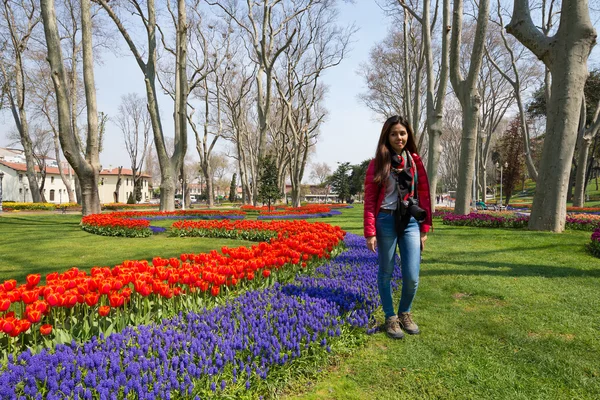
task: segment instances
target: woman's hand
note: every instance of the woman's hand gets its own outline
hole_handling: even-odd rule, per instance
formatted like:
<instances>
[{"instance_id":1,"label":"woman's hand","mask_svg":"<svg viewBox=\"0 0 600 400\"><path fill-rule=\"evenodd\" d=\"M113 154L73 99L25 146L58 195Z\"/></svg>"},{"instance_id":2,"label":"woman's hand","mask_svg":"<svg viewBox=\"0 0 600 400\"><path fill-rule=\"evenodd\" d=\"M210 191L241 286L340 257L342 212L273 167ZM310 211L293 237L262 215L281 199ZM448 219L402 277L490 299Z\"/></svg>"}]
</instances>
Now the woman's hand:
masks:
<instances>
[{"instance_id":1,"label":"woman's hand","mask_svg":"<svg viewBox=\"0 0 600 400\"><path fill-rule=\"evenodd\" d=\"M427 233L425 232L421 232L420 235L421 244L420 245L421 251L423 251L425 247L425 242L427 239Z\"/></svg>"},{"instance_id":2,"label":"woman's hand","mask_svg":"<svg viewBox=\"0 0 600 400\"><path fill-rule=\"evenodd\" d=\"M377 243L376 238L376 236L371 236L366 239L367 243L367 247L370 251L375 252L376 252Z\"/></svg>"}]
</instances>

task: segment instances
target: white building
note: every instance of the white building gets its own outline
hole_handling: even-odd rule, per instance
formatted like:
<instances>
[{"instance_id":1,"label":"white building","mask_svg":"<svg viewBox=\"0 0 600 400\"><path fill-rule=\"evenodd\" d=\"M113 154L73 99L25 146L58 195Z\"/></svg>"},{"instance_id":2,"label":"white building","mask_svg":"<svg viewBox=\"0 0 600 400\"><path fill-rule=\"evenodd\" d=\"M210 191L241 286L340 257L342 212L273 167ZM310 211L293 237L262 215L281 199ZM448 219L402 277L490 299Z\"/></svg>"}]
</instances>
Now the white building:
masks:
<instances>
[{"instance_id":1,"label":"white building","mask_svg":"<svg viewBox=\"0 0 600 400\"><path fill-rule=\"evenodd\" d=\"M118 179L118 168L114 168L110 169L105 169L101 170L99 180L99 190L100 202L103 204L117 202L115 194L116 186ZM121 172L121 184L118 195L118 202L121 203L126 203L130 194L134 192L134 185L132 169L123 168ZM152 197L151 180L151 175L145 174L141 174L142 184L142 198L140 202L144 203L149 201Z\"/></svg>"},{"instance_id":2,"label":"white building","mask_svg":"<svg viewBox=\"0 0 600 400\"><path fill-rule=\"evenodd\" d=\"M2 183L2 201L29 202L33 202L29 187L29 182L26 173L26 163L17 163L0 160L0 170L5 174ZM59 204L68 202L68 198L67 189L60 176L59 170L56 167L46 166L46 178L44 188L44 194L47 202ZM64 169L65 176L69 177L71 187L74 187L74 170L70 169ZM39 173L39 168L36 166L35 170Z\"/></svg>"},{"instance_id":3,"label":"white building","mask_svg":"<svg viewBox=\"0 0 600 400\"><path fill-rule=\"evenodd\" d=\"M21 151L0 148L0 170L4 175L2 182L2 201L32 202L28 179L26 175L26 165ZM47 202L57 204L68 203L67 188L62 181L57 164L54 160L47 160L44 194ZM104 169L100 172L99 183L100 204L115 203L115 191L118 178L118 168ZM119 202L126 203L129 196L134 190L133 185L133 175L131 170L123 168L118 198ZM142 202L147 202L152 196L150 185L151 175L142 174ZM63 172L68 178L70 187L74 189L75 172L68 165L63 167ZM39 169L36 165L35 169L39 174Z\"/></svg>"}]
</instances>

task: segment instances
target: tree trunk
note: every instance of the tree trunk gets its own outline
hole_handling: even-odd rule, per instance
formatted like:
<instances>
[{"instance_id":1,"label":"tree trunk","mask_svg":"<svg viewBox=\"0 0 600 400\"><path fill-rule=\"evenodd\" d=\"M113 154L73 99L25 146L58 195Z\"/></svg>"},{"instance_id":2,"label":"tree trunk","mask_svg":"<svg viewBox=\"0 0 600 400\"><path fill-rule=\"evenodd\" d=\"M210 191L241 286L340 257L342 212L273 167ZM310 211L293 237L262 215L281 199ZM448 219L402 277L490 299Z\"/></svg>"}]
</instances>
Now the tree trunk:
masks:
<instances>
[{"instance_id":1,"label":"tree trunk","mask_svg":"<svg viewBox=\"0 0 600 400\"><path fill-rule=\"evenodd\" d=\"M576 173L576 178L575 189L573 197L573 207L583 207L585 200L585 177L586 173L587 161L592 140L585 137L581 139L579 151L577 157L578 163L577 161L578 167Z\"/></svg>"},{"instance_id":2,"label":"tree trunk","mask_svg":"<svg viewBox=\"0 0 600 400\"><path fill-rule=\"evenodd\" d=\"M432 210L435 210L438 178L438 171L440 158L442 150L441 139L443 124L443 112L448 81L449 69L449 41L450 31L449 27L450 21L450 9L449 0L444 0L442 12L443 13L442 24L442 52L439 81L437 91L437 103L434 105L434 86L435 76L433 60L433 51L431 41L430 10L430 0L424 0L423 5L423 24L422 28L425 50L427 74L427 129L429 137L429 144L427 161L427 173L430 184Z\"/></svg>"},{"instance_id":3,"label":"tree trunk","mask_svg":"<svg viewBox=\"0 0 600 400\"><path fill-rule=\"evenodd\" d=\"M567 194L569 189L569 180L573 155L576 141L578 118L572 118L579 112L581 97L577 93L582 93L587 75L587 63L583 63L577 55L584 50L580 48L571 50L568 55L551 67L552 77L551 99L547 113L547 130L544 142L539 176L534 197L531 216L529 224L530 229L562 232L565 226ZM573 55L572 51L578 52Z\"/></svg>"},{"instance_id":4,"label":"tree trunk","mask_svg":"<svg viewBox=\"0 0 600 400\"><path fill-rule=\"evenodd\" d=\"M598 103L590 126L585 128L586 113L585 110L585 97L582 101L582 107L581 124L580 128L582 132L579 143L579 150L577 156L577 163L578 167L576 171L575 187L573 197L573 206L578 207L583 207L585 202L585 190L587 185L588 171L588 164L589 150L600 127L600 102Z\"/></svg>"},{"instance_id":5,"label":"tree trunk","mask_svg":"<svg viewBox=\"0 0 600 400\"><path fill-rule=\"evenodd\" d=\"M462 110L462 122L463 126L462 131L460 161L459 165L458 176L457 196L455 206L455 212L460 215L464 215L469 214L472 194L473 177L475 169L475 161L478 123L479 119L479 108L480 98L476 95L461 102Z\"/></svg>"},{"instance_id":6,"label":"tree trunk","mask_svg":"<svg viewBox=\"0 0 600 400\"><path fill-rule=\"evenodd\" d=\"M82 0L81 18L82 22L82 40L84 60L84 81L88 112L88 137L85 159L81 154L70 121L70 108L66 82L67 82L62 56L61 44L59 39L53 0L41 0L42 16L48 52L48 59L56 95L59 125L59 138L65 156L75 171L81 185L82 215L100 213L100 205L98 193L99 153L97 125L98 119L96 108L92 53L90 5L88 0Z\"/></svg>"},{"instance_id":7,"label":"tree trunk","mask_svg":"<svg viewBox=\"0 0 600 400\"><path fill-rule=\"evenodd\" d=\"M477 91L477 83L482 62L490 5L490 0L480 0L479 5L476 30L467 78L463 79L460 71L459 62L460 55L463 7L463 0L455 0L453 13L450 62L450 80L461 105L462 111L462 128L461 149L458 174L457 196L454 211L458 215L467 215L470 211L470 204L472 193L473 176L475 169L475 157L477 138L477 131L479 127L479 111L481 100Z\"/></svg>"},{"instance_id":8,"label":"tree trunk","mask_svg":"<svg viewBox=\"0 0 600 400\"><path fill-rule=\"evenodd\" d=\"M161 174L160 193L160 211L171 211L175 209L174 198L178 173L187 149L187 124L182 122L183 117L187 122L187 102L182 100L189 95L187 83L186 62L179 62L186 57L186 46L181 43L187 43L187 26L185 10L185 4L182 0L178 0L178 17L176 37L177 44L176 57L177 61L176 72L176 105L174 115L175 128L174 137L175 148L173 155L169 157L164 139L164 134L157 97L156 82L156 67L157 63L156 42L156 13L154 0L147 0L147 16L142 16L147 36L146 63L142 58L141 54L121 21L106 0L97 0L116 25L131 51L143 74L150 117Z\"/></svg>"},{"instance_id":9,"label":"tree trunk","mask_svg":"<svg viewBox=\"0 0 600 400\"><path fill-rule=\"evenodd\" d=\"M62 165L60 154L60 147L58 135L53 129L53 135L55 152L55 156L57 163L61 179L66 189L68 196L68 200L70 204L76 203L76 200L74 192L71 181L65 174L63 170Z\"/></svg>"},{"instance_id":10,"label":"tree trunk","mask_svg":"<svg viewBox=\"0 0 600 400\"><path fill-rule=\"evenodd\" d=\"M563 0L561 7L561 16L559 28L554 36L548 38L532 23L528 0L515 0L512 18L506 29L544 62L552 75L551 95L547 107L547 128L529 225L530 229L560 232L564 230L566 214L566 201L570 169L576 141L580 107L587 75L587 60L596 40L596 32L590 20L588 0Z\"/></svg>"},{"instance_id":11,"label":"tree trunk","mask_svg":"<svg viewBox=\"0 0 600 400\"><path fill-rule=\"evenodd\" d=\"M118 174L116 186L115 190L113 193L114 201L115 203L119 203L119 197L120 189L122 182L122 166L119 166L118 169Z\"/></svg>"}]
</instances>

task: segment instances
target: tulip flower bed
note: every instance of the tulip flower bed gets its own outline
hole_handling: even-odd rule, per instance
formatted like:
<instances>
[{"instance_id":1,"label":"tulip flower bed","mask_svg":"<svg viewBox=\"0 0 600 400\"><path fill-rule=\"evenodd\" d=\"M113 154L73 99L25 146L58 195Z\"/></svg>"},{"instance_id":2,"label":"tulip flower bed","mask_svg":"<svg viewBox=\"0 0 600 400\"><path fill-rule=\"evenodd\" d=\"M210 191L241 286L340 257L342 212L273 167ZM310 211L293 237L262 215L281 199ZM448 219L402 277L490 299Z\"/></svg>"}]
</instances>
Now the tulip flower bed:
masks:
<instances>
[{"instance_id":1,"label":"tulip flower bed","mask_svg":"<svg viewBox=\"0 0 600 400\"><path fill-rule=\"evenodd\" d=\"M179 259L154 257L151 261L126 261L112 268L92 268L90 275L75 268L61 274L53 273L46 276L46 285L38 286L42 278L39 274L27 276L27 284L18 286L15 280L9 280L0 285L0 315L0 330L11 337L23 336L21 344L38 345L38 324L43 335L53 328L58 341L67 342L76 337L81 340L109 331L122 329L132 323L157 321L166 316L175 314L182 309L188 310L207 306L208 299L258 287L276 280L285 281L293 278L296 273L328 257L345 235L341 228L321 223L311 224L304 221L266 223L255 221L187 221L196 224L211 224L202 233L222 238L224 229L244 237L243 230L261 232L245 236L263 240L272 238L269 243L263 242L250 248L221 248L222 255L213 250L207 254L182 254ZM4 347L14 351L14 342L6 339Z\"/></svg>"},{"instance_id":2,"label":"tulip flower bed","mask_svg":"<svg viewBox=\"0 0 600 400\"><path fill-rule=\"evenodd\" d=\"M600 227L597 227L592 234L590 243L588 246L588 248L593 255L600 258Z\"/></svg>"},{"instance_id":3,"label":"tulip flower bed","mask_svg":"<svg viewBox=\"0 0 600 400\"><path fill-rule=\"evenodd\" d=\"M16 356L10 355L0 370L0 399L33 398L179 398L252 398L272 394L278 380L285 381L302 371L312 362L315 367L321 364L329 351L344 348L356 342L373 323L373 312L379 305L376 283L376 255L367 251L363 237L347 234L345 241L348 250L315 270L313 276L299 276L289 284L277 284L267 289L248 291L213 308L178 315L155 324L132 326L108 336L101 334L82 344L72 342L33 354L28 348ZM393 285L401 278L396 268Z\"/></svg>"},{"instance_id":4,"label":"tulip flower bed","mask_svg":"<svg viewBox=\"0 0 600 400\"><path fill-rule=\"evenodd\" d=\"M444 215L442 219L443 224L447 225L479 227L494 228L522 228L527 227L528 217L518 217L514 215L508 216L497 216L485 213L471 213L467 215L457 215L449 212L448 214Z\"/></svg>"},{"instance_id":5,"label":"tulip flower bed","mask_svg":"<svg viewBox=\"0 0 600 400\"><path fill-rule=\"evenodd\" d=\"M114 212L109 214L94 214L88 215L82 218L81 225L82 229L90 233L105 236L140 237L147 237L152 235L148 220L141 220L116 216Z\"/></svg>"},{"instance_id":6,"label":"tulip flower bed","mask_svg":"<svg viewBox=\"0 0 600 400\"><path fill-rule=\"evenodd\" d=\"M164 212L158 211L128 211L89 215L83 218L81 223L82 229L88 232L100 235L107 236L140 237L147 237L155 233L164 232L156 227L150 227L149 220L190 218L199 219L243 219L246 213L238 211L198 210L181 210L179 211Z\"/></svg>"},{"instance_id":7,"label":"tulip flower bed","mask_svg":"<svg viewBox=\"0 0 600 400\"><path fill-rule=\"evenodd\" d=\"M459 215L448 213L441 218L444 225L464 226L494 228L526 228L529 220L529 216L525 216L512 214L506 215L502 215L491 213L471 213L467 215ZM566 217L566 228L574 230L592 231L599 226L599 220L594 217L575 217L570 215Z\"/></svg>"},{"instance_id":8,"label":"tulip flower bed","mask_svg":"<svg viewBox=\"0 0 600 400\"><path fill-rule=\"evenodd\" d=\"M257 219L296 219L317 218L330 217L336 215L341 215L340 211L331 209L331 205L305 205L307 206L295 207L287 207L273 211L261 210Z\"/></svg>"}]
</instances>

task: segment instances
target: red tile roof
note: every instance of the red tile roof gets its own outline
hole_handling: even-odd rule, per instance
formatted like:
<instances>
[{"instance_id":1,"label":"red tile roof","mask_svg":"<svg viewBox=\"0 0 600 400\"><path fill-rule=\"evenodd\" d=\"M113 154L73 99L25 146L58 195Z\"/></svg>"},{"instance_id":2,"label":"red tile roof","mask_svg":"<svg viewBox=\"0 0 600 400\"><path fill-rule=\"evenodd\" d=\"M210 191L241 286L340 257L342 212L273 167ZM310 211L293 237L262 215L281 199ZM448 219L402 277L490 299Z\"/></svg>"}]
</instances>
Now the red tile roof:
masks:
<instances>
[{"instance_id":1,"label":"red tile roof","mask_svg":"<svg viewBox=\"0 0 600 400\"><path fill-rule=\"evenodd\" d=\"M26 164L20 163L13 163L4 161L0 161L0 165L1 164L16 171L22 172L26 172ZM118 175L118 168L111 169L105 169L101 170L100 175ZM59 175L59 168L46 166L46 173ZM122 168L122 176L132 176L133 174L131 169ZM142 174L143 177L151 178L151 175L146 174ZM68 169L63 169L64 174L68 174L69 173ZM39 167L35 165L35 171L39 173Z\"/></svg>"},{"instance_id":2,"label":"red tile roof","mask_svg":"<svg viewBox=\"0 0 600 400\"><path fill-rule=\"evenodd\" d=\"M0 161L0 165L1 164L16 171L25 172L26 172L27 168L26 169L26 164L20 163L13 163L4 161ZM49 174L54 174L58 175L59 173L59 169L55 167L52 167L46 166L46 173ZM39 167L36 165L34 168L35 171L38 172L40 171ZM69 173L69 169L63 169L63 173L67 174Z\"/></svg>"},{"instance_id":3,"label":"red tile roof","mask_svg":"<svg viewBox=\"0 0 600 400\"><path fill-rule=\"evenodd\" d=\"M118 168L115 168L111 169L105 169L101 170L100 175L118 175ZM123 168L122 171L122 175L125 176L132 176L133 174L132 170L130 169ZM150 177L152 176L147 174L143 173L142 173L142 177L152 178Z\"/></svg>"}]
</instances>

